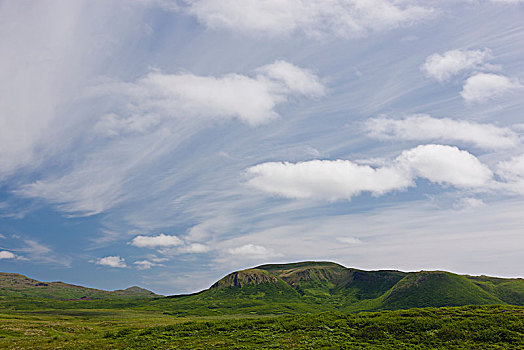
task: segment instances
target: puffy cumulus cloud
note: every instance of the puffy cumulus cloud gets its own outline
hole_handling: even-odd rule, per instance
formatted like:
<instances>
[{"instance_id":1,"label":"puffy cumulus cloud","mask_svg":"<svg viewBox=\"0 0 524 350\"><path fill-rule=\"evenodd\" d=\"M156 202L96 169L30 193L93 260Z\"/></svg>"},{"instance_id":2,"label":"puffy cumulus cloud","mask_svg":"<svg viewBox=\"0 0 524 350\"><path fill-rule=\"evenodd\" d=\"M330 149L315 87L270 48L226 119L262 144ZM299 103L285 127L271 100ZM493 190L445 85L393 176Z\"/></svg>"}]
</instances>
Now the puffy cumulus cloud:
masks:
<instances>
[{"instance_id":1,"label":"puffy cumulus cloud","mask_svg":"<svg viewBox=\"0 0 524 350\"><path fill-rule=\"evenodd\" d=\"M436 118L426 115L415 115L400 119L393 119L385 117L373 118L367 120L365 126L369 136L380 139L424 141L457 141L472 144L478 147L488 149L502 149L515 147L519 142L518 135L510 129L498 127L492 124L481 124L463 120L457 120L446 118Z\"/></svg>"},{"instance_id":2,"label":"puffy cumulus cloud","mask_svg":"<svg viewBox=\"0 0 524 350\"><path fill-rule=\"evenodd\" d=\"M108 256L106 257L98 258L95 263L99 265L102 265L117 268L126 268L127 266L125 262L125 259L120 257L121 256Z\"/></svg>"},{"instance_id":3,"label":"puffy cumulus cloud","mask_svg":"<svg viewBox=\"0 0 524 350\"><path fill-rule=\"evenodd\" d=\"M365 165L359 165L347 160L314 160L300 163L276 162L263 163L252 167L247 170L248 175L252 177L247 183L252 186L264 191L285 197L296 198L317 198L329 200L348 199L365 191L378 195L394 190L404 189L412 185L412 179L405 173L394 168L375 168Z\"/></svg>"},{"instance_id":4,"label":"puffy cumulus cloud","mask_svg":"<svg viewBox=\"0 0 524 350\"><path fill-rule=\"evenodd\" d=\"M468 78L463 85L463 89L460 94L468 102L484 102L490 99L501 97L510 93L513 93L523 88L523 85L516 79L511 79L503 75L488 73L479 73Z\"/></svg>"},{"instance_id":5,"label":"puffy cumulus cloud","mask_svg":"<svg viewBox=\"0 0 524 350\"><path fill-rule=\"evenodd\" d=\"M263 258L267 258L279 256L280 255L276 253L272 250L259 245L251 244L246 244L244 245L228 249L228 253L232 255L241 257L242 258L251 258L256 259Z\"/></svg>"},{"instance_id":6,"label":"puffy cumulus cloud","mask_svg":"<svg viewBox=\"0 0 524 350\"><path fill-rule=\"evenodd\" d=\"M335 36L344 38L364 35L370 32L388 30L403 26L409 26L416 22L431 16L434 11L430 8L411 4L405 1L387 0L319 0L315 1L299 0L290 0L284 1L274 0L197 0L195 1L186 1L187 6L185 10L196 17L200 22L211 28L223 28L245 32L263 33L270 35L283 35L295 33L301 33L311 37L317 37L325 35Z\"/></svg>"},{"instance_id":7,"label":"puffy cumulus cloud","mask_svg":"<svg viewBox=\"0 0 524 350\"><path fill-rule=\"evenodd\" d=\"M172 235L167 235L162 233L155 236L144 236L140 235L135 237L130 243L131 245L142 248L157 248L178 246L183 244L182 240L176 236Z\"/></svg>"},{"instance_id":8,"label":"puffy cumulus cloud","mask_svg":"<svg viewBox=\"0 0 524 350\"><path fill-rule=\"evenodd\" d=\"M424 178L432 182L459 187L473 188L485 185L492 179L492 172L473 155L456 147L441 145L423 145L404 151L394 160L387 164L376 168L366 165L359 165L347 160L316 160L296 163L280 162L263 163L247 169L247 173L250 177L248 184L263 191L290 198L308 198L330 200L350 199L354 196L366 191L375 195L379 195L396 190L402 190L415 185L414 180L418 178Z\"/></svg>"},{"instance_id":9,"label":"puffy cumulus cloud","mask_svg":"<svg viewBox=\"0 0 524 350\"><path fill-rule=\"evenodd\" d=\"M478 160L475 156L464 150L460 150L456 147L440 145L422 145L410 150L405 151L397 158L397 162L403 166L408 167L415 176L427 179L432 182L453 185L459 187L475 187L487 184L491 179L493 174L489 168Z\"/></svg>"},{"instance_id":10,"label":"puffy cumulus cloud","mask_svg":"<svg viewBox=\"0 0 524 350\"><path fill-rule=\"evenodd\" d=\"M5 259L15 259L16 257L16 255L9 251L4 250L0 251L0 260Z\"/></svg>"},{"instance_id":11,"label":"puffy cumulus cloud","mask_svg":"<svg viewBox=\"0 0 524 350\"><path fill-rule=\"evenodd\" d=\"M425 63L421 66L421 70L428 76L433 78L440 82L444 82L460 72L465 70L494 67L489 65L485 65L485 61L492 57L491 51L487 48L482 50L451 50L442 54L436 53L427 57Z\"/></svg>"}]
</instances>

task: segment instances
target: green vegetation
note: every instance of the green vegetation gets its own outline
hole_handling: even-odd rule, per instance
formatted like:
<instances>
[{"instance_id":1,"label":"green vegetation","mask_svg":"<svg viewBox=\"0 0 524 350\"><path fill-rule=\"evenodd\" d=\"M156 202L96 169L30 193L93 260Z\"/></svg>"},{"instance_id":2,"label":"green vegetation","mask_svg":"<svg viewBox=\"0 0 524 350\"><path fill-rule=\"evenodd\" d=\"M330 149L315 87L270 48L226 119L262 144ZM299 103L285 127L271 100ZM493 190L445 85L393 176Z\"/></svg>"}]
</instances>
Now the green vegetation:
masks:
<instances>
[{"instance_id":1,"label":"green vegetation","mask_svg":"<svg viewBox=\"0 0 524 350\"><path fill-rule=\"evenodd\" d=\"M251 314L262 315L312 313L331 311L353 312L403 309L417 307L434 307L472 305L505 304L524 305L524 280L465 276L439 271L425 271L410 273L386 270L380 271L366 271L346 268L338 264L327 262L301 262L299 263L264 265L251 269L231 273L216 283L209 289L196 294L150 301L150 305L176 315L218 315Z\"/></svg>"},{"instance_id":2,"label":"green vegetation","mask_svg":"<svg viewBox=\"0 0 524 350\"><path fill-rule=\"evenodd\" d=\"M353 314L334 312L315 314L249 318L184 318L165 315L160 312L150 312L127 310L54 310L31 312L12 312L0 314L0 348L15 349L69 349L73 348L94 349L207 349L211 348L234 349L289 348L294 349L343 348L371 349L524 349L524 307L501 305L497 306L475 306L416 309Z\"/></svg>"},{"instance_id":3,"label":"green vegetation","mask_svg":"<svg viewBox=\"0 0 524 350\"><path fill-rule=\"evenodd\" d=\"M19 274L11 273L0 273L0 297L17 298L45 298L65 300L68 299L131 299L157 297L158 295L139 287L134 286L123 290L111 291L107 291L90 288L59 282L41 282Z\"/></svg>"},{"instance_id":4,"label":"green vegetation","mask_svg":"<svg viewBox=\"0 0 524 350\"><path fill-rule=\"evenodd\" d=\"M400 281L382 297L382 306L386 309L393 309L417 307L438 306L455 306L471 304L481 305L484 304L504 304L500 299L481 288L465 277L446 272L433 271L431 272L422 272L408 275Z\"/></svg>"}]
</instances>

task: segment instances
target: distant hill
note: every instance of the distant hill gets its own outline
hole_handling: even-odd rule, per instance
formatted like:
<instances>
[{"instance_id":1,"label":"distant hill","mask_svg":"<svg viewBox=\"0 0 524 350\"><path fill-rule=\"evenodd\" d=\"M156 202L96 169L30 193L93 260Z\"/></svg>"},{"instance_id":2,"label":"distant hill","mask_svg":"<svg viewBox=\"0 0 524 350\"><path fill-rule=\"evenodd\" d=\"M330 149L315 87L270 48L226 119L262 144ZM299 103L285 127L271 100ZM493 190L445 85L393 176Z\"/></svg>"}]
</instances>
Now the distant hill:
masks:
<instances>
[{"instance_id":1,"label":"distant hill","mask_svg":"<svg viewBox=\"0 0 524 350\"><path fill-rule=\"evenodd\" d=\"M175 296L153 301L157 306L173 313L182 315L243 314L311 313L325 311L369 311L403 309L418 307L433 307L496 304L524 305L524 280L479 276L464 276L442 271L406 272L391 270L368 271L350 268L331 262L319 262L310 261L286 264L269 264L231 273L213 284L209 289L191 295Z\"/></svg>"},{"instance_id":2,"label":"distant hill","mask_svg":"<svg viewBox=\"0 0 524 350\"><path fill-rule=\"evenodd\" d=\"M122 290L108 291L90 288L69 284L62 282L41 282L16 273L0 273L0 297L33 298L44 298L64 300L79 300L102 299L135 299L157 297L159 296L148 290L135 286Z\"/></svg>"}]
</instances>

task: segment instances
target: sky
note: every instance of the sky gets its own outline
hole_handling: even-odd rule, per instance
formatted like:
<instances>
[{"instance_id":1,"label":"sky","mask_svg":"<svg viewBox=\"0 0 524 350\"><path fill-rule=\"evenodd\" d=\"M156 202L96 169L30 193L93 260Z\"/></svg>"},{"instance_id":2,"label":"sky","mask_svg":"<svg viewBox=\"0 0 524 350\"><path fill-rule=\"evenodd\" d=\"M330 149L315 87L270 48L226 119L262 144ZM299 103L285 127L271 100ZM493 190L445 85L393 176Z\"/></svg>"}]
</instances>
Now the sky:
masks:
<instances>
[{"instance_id":1,"label":"sky","mask_svg":"<svg viewBox=\"0 0 524 350\"><path fill-rule=\"evenodd\" d=\"M165 295L203 290L229 272L262 264L314 260L332 261L359 269L444 270L465 274L524 278L524 53L524 0L452 0L438 1L396 0L106 0L32 1L3 0L0 5L0 271L20 273L42 281L60 281L111 290L137 285Z\"/></svg>"}]
</instances>

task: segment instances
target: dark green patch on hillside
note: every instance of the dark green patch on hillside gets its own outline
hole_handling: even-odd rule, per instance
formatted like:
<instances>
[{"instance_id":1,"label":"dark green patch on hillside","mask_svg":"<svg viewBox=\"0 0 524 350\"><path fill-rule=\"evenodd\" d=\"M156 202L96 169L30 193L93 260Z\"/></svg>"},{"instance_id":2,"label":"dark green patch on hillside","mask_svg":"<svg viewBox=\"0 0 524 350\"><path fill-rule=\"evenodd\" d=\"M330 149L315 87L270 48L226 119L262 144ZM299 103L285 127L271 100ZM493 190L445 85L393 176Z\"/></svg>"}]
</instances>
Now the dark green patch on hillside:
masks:
<instances>
[{"instance_id":1,"label":"dark green patch on hillside","mask_svg":"<svg viewBox=\"0 0 524 350\"><path fill-rule=\"evenodd\" d=\"M472 304L478 305L487 304L502 304L503 302L495 296L489 293L478 286L465 277L446 272L437 271L412 273L408 275L400 281L389 291L382 298L382 308L387 309L392 309L433 306L437 307L444 306L456 306Z\"/></svg>"},{"instance_id":2,"label":"dark green patch on hillside","mask_svg":"<svg viewBox=\"0 0 524 350\"><path fill-rule=\"evenodd\" d=\"M517 305L524 305L524 279L516 278L509 279L483 276L464 276L486 291L496 296L501 300L507 303Z\"/></svg>"}]
</instances>

